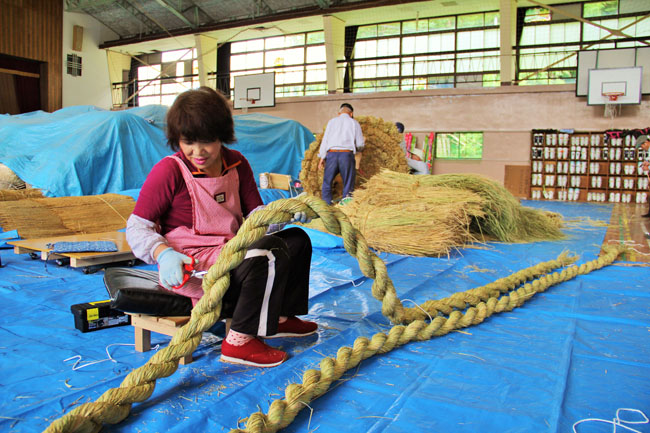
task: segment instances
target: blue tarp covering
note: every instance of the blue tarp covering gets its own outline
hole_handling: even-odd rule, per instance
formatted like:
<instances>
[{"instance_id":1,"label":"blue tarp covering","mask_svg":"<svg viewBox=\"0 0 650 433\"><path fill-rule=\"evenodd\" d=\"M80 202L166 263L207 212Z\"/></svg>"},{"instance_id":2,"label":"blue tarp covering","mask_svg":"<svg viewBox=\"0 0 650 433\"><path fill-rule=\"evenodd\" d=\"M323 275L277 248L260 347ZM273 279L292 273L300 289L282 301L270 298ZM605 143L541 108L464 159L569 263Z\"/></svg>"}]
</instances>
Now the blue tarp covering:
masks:
<instances>
[{"instance_id":1,"label":"blue tarp covering","mask_svg":"<svg viewBox=\"0 0 650 433\"><path fill-rule=\"evenodd\" d=\"M335 383L325 395L310 403L284 431L331 433L351 432L570 433L575 422L585 418L612 419L618 408L636 408L650 415L650 289L648 268L639 263L621 262L550 288L513 311L492 316L481 324L428 341L413 343L366 360ZM79 403L95 400L107 389L118 386L129 372L145 363L154 352L137 353L132 346L110 346L133 343L133 330L128 326L83 334L76 330L69 305L107 298L100 273L85 276L80 270L50 265L2 250L0 285L0 431L37 432ZM340 238L309 230L315 248L312 263L309 318L319 322L319 334L302 339L277 339L270 342L290 352L290 360L273 369L248 368L219 362L219 338L206 333L194 355L195 360L167 378L159 379L151 399L133 406L128 420L104 430L112 432L146 432L227 431L252 412L267 411L271 401L281 396L286 384L300 382L303 371L317 367L323 356L335 356L339 346L350 346L357 337L387 331L390 325L380 312L381 304L370 295L371 282L361 274L357 262L344 251ZM566 241L521 244L490 243L481 249L466 248L449 258L419 258L381 253L399 296L406 306L445 296L483 285L539 262L552 259L566 249L581 255L580 263L596 258L607 228L579 222L569 225ZM609 222L612 206L577 203L527 202L532 205L565 215ZM109 350L113 359L73 371L73 356L80 355L83 363L106 359ZM580 424L578 433L613 432L611 426ZM151 343L165 345L171 338L153 333ZM650 433L650 425L630 425L640 432Z\"/></svg>"},{"instance_id":2,"label":"blue tarp covering","mask_svg":"<svg viewBox=\"0 0 650 433\"><path fill-rule=\"evenodd\" d=\"M59 110L53 113L37 112L14 116L0 117L0 161L14 171L18 177L34 187L42 189L44 195L56 197L90 195L140 188L152 166L171 151L164 144L163 118L167 108L160 106L140 107L122 111L108 111L89 106L76 106Z\"/></svg>"},{"instance_id":3,"label":"blue tarp covering","mask_svg":"<svg viewBox=\"0 0 650 433\"><path fill-rule=\"evenodd\" d=\"M48 113L40 111L14 116L0 116L0 162L6 165L20 178L34 187L42 189L44 195L51 197L93 195L140 188L153 165L171 152L164 136L164 117L168 108L164 106L147 106L112 112L89 106L75 106ZM244 154L252 165L257 181L262 171L288 174L297 178L304 153L314 138L309 130L296 121L260 114L234 116L237 142L230 145Z\"/></svg>"},{"instance_id":4,"label":"blue tarp covering","mask_svg":"<svg viewBox=\"0 0 650 433\"><path fill-rule=\"evenodd\" d=\"M250 163L259 186L259 172L269 172L287 174L298 179L304 154L315 139L313 134L306 127L295 121L276 117L264 114L245 114L235 116L235 131L237 142L229 146L245 155Z\"/></svg>"}]
</instances>

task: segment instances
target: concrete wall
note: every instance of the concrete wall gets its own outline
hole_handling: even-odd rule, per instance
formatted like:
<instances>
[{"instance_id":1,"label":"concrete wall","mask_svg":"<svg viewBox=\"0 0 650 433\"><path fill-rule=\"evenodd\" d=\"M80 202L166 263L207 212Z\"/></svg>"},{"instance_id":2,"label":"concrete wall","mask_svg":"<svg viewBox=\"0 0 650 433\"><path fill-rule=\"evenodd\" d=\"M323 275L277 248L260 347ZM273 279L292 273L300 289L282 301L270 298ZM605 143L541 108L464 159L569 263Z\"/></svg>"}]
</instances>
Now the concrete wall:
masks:
<instances>
[{"instance_id":1,"label":"concrete wall","mask_svg":"<svg viewBox=\"0 0 650 433\"><path fill-rule=\"evenodd\" d=\"M79 13L63 12L63 44L62 107L77 105L94 105L108 110L112 107L111 92L111 82L109 78L109 72L106 52L98 47L101 41L115 39L119 36L88 15ZM76 54L82 58L82 75L78 77L66 74L66 60L67 54ZM73 42L73 25L83 26L83 35L82 52L72 50Z\"/></svg>"},{"instance_id":2,"label":"concrete wall","mask_svg":"<svg viewBox=\"0 0 650 433\"><path fill-rule=\"evenodd\" d=\"M261 112L298 121L315 132L321 132L329 119L335 115L341 102L349 102L354 106L356 115L371 115L385 120L400 121L405 124L407 132L412 132L417 139L418 147L422 146L425 137L430 132L447 132L484 131L483 159L468 161L434 161L433 174L456 173L477 173L485 175L500 182L504 182L504 166L509 165L530 165L530 142L532 129L574 129L578 131L601 131L614 128L631 129L650 126L650 97L644 97L641 105L623 106L620 115L613 119L604 117L604 106L587 106L585 97L575 97L574 85L531 86L476 89L446 89L411 92L386 92L369 94L333 95L314 97L276 99L276 106L265 108L249 108L248 113ZM235 114L240 114L242 110L235 110Z\"/></svg>"}]
</instances>

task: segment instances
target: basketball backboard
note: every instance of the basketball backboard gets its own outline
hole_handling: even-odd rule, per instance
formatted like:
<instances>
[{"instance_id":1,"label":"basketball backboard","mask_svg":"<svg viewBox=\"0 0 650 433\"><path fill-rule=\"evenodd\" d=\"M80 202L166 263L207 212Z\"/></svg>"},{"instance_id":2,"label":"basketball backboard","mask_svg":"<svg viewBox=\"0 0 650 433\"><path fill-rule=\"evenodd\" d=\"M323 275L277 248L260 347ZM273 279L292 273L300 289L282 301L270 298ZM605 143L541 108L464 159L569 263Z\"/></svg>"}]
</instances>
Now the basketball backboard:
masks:
<instances>
[{"instance_id":1,"label":"basketball backboard","mask_svg":"<svg viewBox=\"0 0 650 433\"><path fill-rule=\"evenodd\" d=\"M588 69L588 88L587 101L588 105L605 105L613 103L620 104L640 104L642 96L641 91L642 72L642 67L629 67L625 68Z\"/></svg>"},{"instance_id":2,"label":"basketball backboard","mask_svg":"<svg viewBox=\"0 0 650 433\"><path fill-rule=\"evenodd\" d=\"M650 94L650 47L646 46L644 47L637 47L610 49L584 50L578 52L576 84L576 96L587 96L589 92L589 69L609 69L635 67L643 67L641 83L641 90L642 94Z\"/></svg>"},{"instance_id":3,"label":"basketball backboard","mask_svg":"<svg viewBox=\"0 0 650 433\"><path fill-rule=\"evenodd\" d=\"M252 107L271 107L275 106L275 73L270 73L236 76L234 78L234 103L233 105L235 109L246 109Z\"/></svg>"}]
</instances>

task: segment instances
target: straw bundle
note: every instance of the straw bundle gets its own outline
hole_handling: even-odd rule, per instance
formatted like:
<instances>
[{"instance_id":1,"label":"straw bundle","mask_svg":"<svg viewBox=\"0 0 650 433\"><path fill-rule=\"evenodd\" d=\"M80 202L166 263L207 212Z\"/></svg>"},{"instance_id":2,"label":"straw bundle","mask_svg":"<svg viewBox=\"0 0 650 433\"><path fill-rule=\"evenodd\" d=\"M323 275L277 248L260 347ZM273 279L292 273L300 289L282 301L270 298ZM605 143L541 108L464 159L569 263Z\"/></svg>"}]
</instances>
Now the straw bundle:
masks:
<instances>
[{"instance_id":1,"label":"straw bundle","mask_svg":"<svg viewBox=\"0 0 650 433\"><path fill-rule=\"evenodd\" d=\"M474 232L484 235L488 239L494 239L505 242L525 242L560 239L565 236L560 229L562 218L559 214L525 207L501 184L484 176L473 174L448 174L442 175L425 176L422 182L432 187L447 187L474 192L485 199L484 216L474 220L471 227Z\"/></svg>"},{"instance_id":2,"label":"straw bundle","mask_svg":"<svg viewBox=\"0 0 650 433\"><path fill-rule=\"evenodd\" d=\"M377 174L383 169L387 169L401 173L408 173L408 168L404 154L399 145L402 139L394 124L372 116L360 116L354 118L359 121L364 136L365 144L356 178L355 189L362 185L373 176ZM323 170L318 170L319 159L318 154L324 131L317 135L316 139L305 153L300 174L300 178L303 188L309 193L317 196L321 196L321 188L323 180ZM342 194L342 181L338 175L332 185L333 199L339 199Z\"/></svg>"},{"instance_id":3,"label":"straw bundle","mask_svg":"<svg viewBox=\"0 0 650 433\"><path fill-rule=\"evenodd\" d=\"M59 236L77 234L96 233L121 229L126 226L126 220L133 211L135 203L132 197L116 194L104 194L93 196L46 198L34 198L0 202L0 226L6 231L17 229L20 236L25 239Z\"/></svg>"},{"instance_id":4,"label":"straw bundle","mask_svg":"<svg viewBox=\"0 0 650 433\"><path fill-rule=\"evenodd\" d=\"M0 164L0 190L5 190L24 189L26 186L25 182L16 175L10 168L3 164Z\"/></svg>"},{"instance_id":5,"label":"straw bundle","mask_svg":"<svg viewBox=\"0 0 650 433\"><path fill-rule=\"evenodd\" d=\"M353 193L353 200L340 208L350 219L352 224L363 234L370 246L376 250L400 254L423 256L449 255L451 250L476 240L470 231L470 222L483 216L484 199L474 192L444 187L432 187L420 182L424 176L414 176L384 171L380 174L373 177L360 189Z\"/></svg>"},{"instance_id":6,"label":"straw bundle","mask_svg":"<svg viewBox=\"0 0 650 433\"><path fill-rule=\"evenodd\" d=\"M0 201L5 201L18 200L30 198L44 198L40 189L30 188L25 189L21 189L13 190L9 189L5 190L0 190Z\"/></svg>"},{"instance_id":7,"label":"straw bundle","mask_svg":"<svg viewBox=\"0 0 650 433\"><path fill-rule=\"evenodd\" d=\"M498 183L478 175L425 175L415 176L383 170L354 192L352 200L340 208L349 218L352 223L364 236L371 247L379 251L419 256L431 256L448 255L452 250L477 241L496 240L510 242L523 242L558 239L564 236L560 230L562 220L559 214L523 207L514 196ZM323 229L322 223L316 220L309 227Z\"/></svg>"}]
</instances>

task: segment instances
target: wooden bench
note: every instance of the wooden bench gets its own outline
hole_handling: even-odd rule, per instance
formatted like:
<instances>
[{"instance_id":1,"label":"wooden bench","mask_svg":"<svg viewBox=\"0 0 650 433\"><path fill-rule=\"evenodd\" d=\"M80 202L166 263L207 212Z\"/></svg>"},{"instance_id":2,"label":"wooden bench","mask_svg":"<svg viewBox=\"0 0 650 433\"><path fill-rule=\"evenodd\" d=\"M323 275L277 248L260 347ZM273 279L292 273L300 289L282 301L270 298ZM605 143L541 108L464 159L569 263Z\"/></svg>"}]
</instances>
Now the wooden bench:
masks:
<instances>
[{"instance_id":1,"label":"wooden bench","mask_svg":"<svg viewBox=\"0 0 650 433\"><path fill-rule=\"evenodd\" d=\"M262 173L267 176L268 184L267 188L261 187L265 189L268 188L286 190L291 190L291 176L289 175L274 173Z\"/></svg>"},{"instance_id":2,"label":"wooden bench","mask_svg":"<svg viewBox=\"0 0 650 433\"><path fill-rule=\"evenodd\" d=\"M60 236L56 237L40 238L6 242L14 247L14 254L20 254L29 253L32 258L38 258L39 254L42 260L51 260L70 259L70 267L82 267L84 272L88 274L90 266L126 261L134 262L135 258L126 240L126 234L123 232L109 232ZM54 254L49 251L53 250L47 245L62 241L70 242L93 241L114 241L119 251L113 252L71 252Z\"/></svg>"},{"instance_id":3,"label":"wooden bench","mask_svg":"<svg viewBox=\"0 0 650 433\"><path fill-rule=\"evenodd\" d=\"M135 348L137 352L148 352L151 348L151 331L166 335L173 337L180 328L190 321L190 316L168 316L166 317L129 313L131 317L131 324L134 328ZM180 359L179 364L184 365L192 363L192 355L190 354ZM226 319L226 336L230 326L231 319Z\"/></svg>"}]
</instances>

